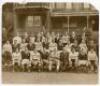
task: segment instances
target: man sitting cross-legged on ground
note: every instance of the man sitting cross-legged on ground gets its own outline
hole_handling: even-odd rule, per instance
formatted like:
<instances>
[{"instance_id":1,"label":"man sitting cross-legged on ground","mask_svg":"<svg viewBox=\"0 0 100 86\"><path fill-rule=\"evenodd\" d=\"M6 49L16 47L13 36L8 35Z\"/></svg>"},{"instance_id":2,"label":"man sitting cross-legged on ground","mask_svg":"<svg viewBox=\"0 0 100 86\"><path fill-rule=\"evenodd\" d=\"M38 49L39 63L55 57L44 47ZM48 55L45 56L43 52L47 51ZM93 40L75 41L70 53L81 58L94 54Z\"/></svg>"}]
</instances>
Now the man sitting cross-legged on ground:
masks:
<instances>
[{"instance_id":1,"label":"man sitting cross-legged on ground","mask_svg":"<svg viewBox=\"0 0 100 86\"><path fill-rule=\"evenodd\" d=\"M66 70L69 66L69 54L65 49L64 47L63 50L60 54L60 58L61 64L60 68L62 71L66 71Z\"/></svg>"},{"instance_id":2,"label":"man sitting cross-legged on ground","mask_svg":"<svg viewBox=\"0 0 100 86\"><path fill-rule=\"evenodd\" d=\"M17 48L15 52L13 52L12 57L13 70L14 71L20 70L19 69L21 66L21 61L22 59L21 54L18 48Z\"/></svg>"},{"instance_id":3,"label":"man sitting cross-legged on ground","mask_svg":"<svg viewBox=\"0 0 100 86\"><path fill-rule=\"evenodd\" d=\"M71 51L69 54L69 63L72 69L76 68L77 66L79 53L76 51L75 50L74 46L73 48L72 46Z\"/></svg>"},{"instance_id":4,"label":"man sitting cross-legged on ground","mask_svg":"<svg viewBox=\"0 0 100 86\"><path fill-rule=\"evenodd\" d=\"M89 52L88 53L88 58L90 69L90 71L97 71L97 66L98 60L97 55L94 49L95 48L91 48Z\"/></svg>"},{"instance_id":5,"label":"man sitting cross-legged on ground","mask_svg":"<svg viewBox=\"0 0 100 86\"><path fill-rule=\"evenodd\" d=\"M50 51L48 47L46 47L45 46L44 51L42 55L43 67L44 71L46 69L47 70L48 69L48 65L49 61L48 60L50 53Z\"/></svg>"},{"instance_id":6,"label":"man sitting cross-legged on ground","mask_svg":"<svg viewBox=\"0 0 100 86\"><path fill-rule=\"evenodd\" d=\"M53 67L53 64L57 65L56 66L56 71L58 72L60 68L60 51L59 51L56 49L55 49L50 52L49 61L49 71L52 71Z\"/></svg>"},{"instance_id":7,"label":"man sitting cross-legged on ground","mask_svg":"<svg viewBox=\"0 0 100 86\"><path fill-rule=\"evenodd\" d=\"M42 62L40 53L35 49L37 48L34 48L34 50L30 52L30 56L31 66L32 71L34 69L38 69L36 70L41 71L42 66Z\"/></svg>"}]
</instances>

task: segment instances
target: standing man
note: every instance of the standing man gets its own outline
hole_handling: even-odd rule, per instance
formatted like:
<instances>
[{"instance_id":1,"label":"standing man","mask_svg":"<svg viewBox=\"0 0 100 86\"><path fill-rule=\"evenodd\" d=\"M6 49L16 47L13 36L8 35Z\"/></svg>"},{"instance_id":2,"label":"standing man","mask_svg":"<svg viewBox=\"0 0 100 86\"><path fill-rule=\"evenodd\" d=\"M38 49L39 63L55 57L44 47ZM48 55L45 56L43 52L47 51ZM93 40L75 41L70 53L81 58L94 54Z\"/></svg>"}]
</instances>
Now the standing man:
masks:
<instances>
[{"instance_id":1,"label":"standing man","mask_svg":"<svg viewBox=\"0 0 100 86\"><path fill-rule=\"evenodd\" d=\"M10 61L11 63L12 51L12 46L8 40L3 46L3 52L2 50L3 55L3 59L4 65L9 64Z\"/></svg>"}]
</instances>

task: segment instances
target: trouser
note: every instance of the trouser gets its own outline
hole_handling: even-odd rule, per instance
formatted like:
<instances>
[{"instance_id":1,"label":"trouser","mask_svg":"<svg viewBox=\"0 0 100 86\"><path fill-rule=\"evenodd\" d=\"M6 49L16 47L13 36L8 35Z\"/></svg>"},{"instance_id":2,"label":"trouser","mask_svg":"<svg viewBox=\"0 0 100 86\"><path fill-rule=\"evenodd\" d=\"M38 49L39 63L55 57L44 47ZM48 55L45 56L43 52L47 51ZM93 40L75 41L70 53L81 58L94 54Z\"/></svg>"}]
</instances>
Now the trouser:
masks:
<instances>
[{"instance_id":1,"label":"trouser","mask_svg":"<svg viewBox=\"0 0 100 86\"><path fill-rule=\"evenodd\" d=\"M60 65L60 60L58 59L51 58L49 61L49 71L51 71L53 67L53 64L56 64L56 70L59 71Z\"/></svg>"},{"instance_id":2,"label":"trouser","mask_svg":"<svg viewBox=\"0 0 100 86\"><path fill-rule=\"evenodd\" d=\"M61 64L60 67L62 71L65 71L68 66L69 66L69 60L63 60L62 62L61 60Z\"/></svg>"},{"instance_id":3,"label":"trouser","mask_svg":"<svg viewBox=\"0 0 100 86\"><path fill-rule=\"evenodd\" d=\"M14 59L12 62L13 65L17 64L19 67L21 65L21 61L17 59Z\"/></svg>"},{"instance_id":4,"label":"trouser","mask_svg":"<svg viewBox=\"0 0 100 86\"><path fill-rule=\"evenodd\" d=\"M86 60L78 60L78 66L84 65L88 66L88 61Z\"/></svg>"},{"instance_id":5,"label":"trouser","mask_svg":"<svg viewBox=\"0 0 100 86\"><path fill-rule=\"evenodd\" d=\"M95 71L97 68L97 64L96 60L89 60L90 64L89 64L92 71Z\"/></svg>"},{"instance_id":6,"label":"trouser","mask_svg":"<svg viewBox=\"0 0 100 86\"><path fill-rule=\"evenodd\" d=\"M78 63L78 59L70 59L69 62L70 66L73 67L77 67Z\"/></svg>"},{"instance_id":7,"label":"trouser","mask_svg":"<svg viewBox=\"0 0 100 86\"><path fill-rule=\"evenodd\" d=\"M29 69L31 65L29 59L23 59L21 64L24 71L24 69L28 69L27 70Z\"/></svg>"},{"instance_id":8,"label":"trouser","mask_svg":"<svg viewBox=\"0 0 100 86\"><path fill-rule=\"evenodd\" d=\"M10 52L6 51L7 52L4 52L2 60L4 64L7 63L8 65L11 61L11 59L12 57Z\"/></svg>"},{"instance_id":9,"label":"trouser","mask_svg":"<svg viewBox=\"0 0 100 86\"><path fill-rule=\"evenodd\" d=\"M47 59L43 59L43 64L44 66L49 64L49 61Z\"/></svg>"},{"instance_id":10,"label":"trouser","mask_svg":"<svg viewBox=\"0 0 100 86\"><path fill-rule=\"evenodd\" d=\"M36 60L32 60L31 63L31 65L37 66L37 64L40 68L42 64L40 60L34 59Z\"/></svg>"}]
</instances>

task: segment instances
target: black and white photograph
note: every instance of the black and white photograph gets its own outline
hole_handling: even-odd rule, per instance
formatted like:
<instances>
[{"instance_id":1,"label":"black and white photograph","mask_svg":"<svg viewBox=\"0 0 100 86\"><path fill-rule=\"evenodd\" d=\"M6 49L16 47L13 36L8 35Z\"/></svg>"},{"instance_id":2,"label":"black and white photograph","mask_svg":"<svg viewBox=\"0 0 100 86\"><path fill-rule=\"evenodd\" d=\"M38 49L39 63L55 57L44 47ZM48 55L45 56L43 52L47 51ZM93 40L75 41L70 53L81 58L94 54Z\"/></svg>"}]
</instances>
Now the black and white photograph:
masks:
<instances>
[{"instance_id":1,"label":"black and white photograph","mask_svg":"<svg viewBox=\"0 0 100 86\"><path fill-rule=\"evenodd\" d=\"M11 2L7 2L2 5L2 52L1 50L2 66L2 83L5 84L98 84L99 74L99 12L97 8L93 5L91 3L73 2L29 2L25 3Z\"/></svg>"}]
</instances>

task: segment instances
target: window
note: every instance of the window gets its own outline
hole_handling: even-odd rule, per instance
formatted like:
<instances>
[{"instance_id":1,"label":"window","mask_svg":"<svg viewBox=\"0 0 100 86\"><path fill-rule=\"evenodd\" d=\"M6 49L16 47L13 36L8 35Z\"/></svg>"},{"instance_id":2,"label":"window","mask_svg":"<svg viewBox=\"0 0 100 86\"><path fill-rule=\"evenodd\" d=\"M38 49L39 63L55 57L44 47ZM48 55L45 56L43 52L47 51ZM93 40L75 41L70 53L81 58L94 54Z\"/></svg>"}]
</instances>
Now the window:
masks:
<instances>
[{"instance_id":1,"label":"window","mask_svg":"<svg viewBox=\"0 0 100 86\"><path fill-rule=\"evenodd\" d=\"M28 16L27 19L27 24L25 24L29 27L36 26L40 26L41 24L40 16Z\"/></svg>"},{"instance_id":2,"label":"window","mask_svg":"<svg viewBox=\"0 0 100 86\"><path fill-rule=\"evenodd\" d=\"M84 9L89 9L90 7L91 6L87 3L84 3Z\"/></svg>"},{"instance_id":3,"label":"window","mask_svg":"<svg viewBox=\"0 0 100 86\"><path fill-rule=\"evenodd\" d=\"M27 26L29 26L29 27L33 26L33 16L28 16L27 21Z\"/></svg>"},{"instance_id":4,"label":"window","mask_svg":"<svg viewBox=\"0 0 100 86\"><path fill-rule=\"evenodd\" d=\"M83 8L83 4L81 3L73 3L73 9L77 10L81 10Z\"/></svg>"}]
</instances>

